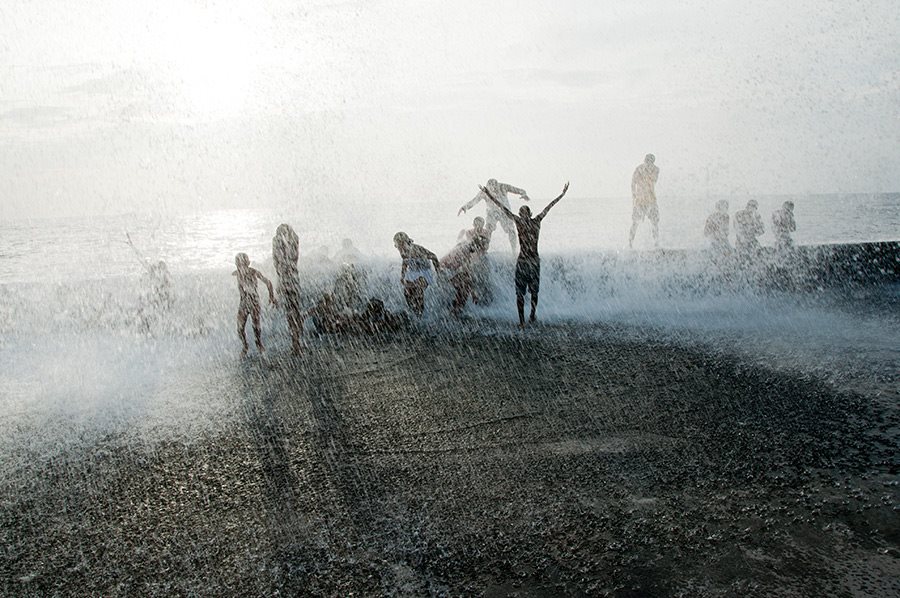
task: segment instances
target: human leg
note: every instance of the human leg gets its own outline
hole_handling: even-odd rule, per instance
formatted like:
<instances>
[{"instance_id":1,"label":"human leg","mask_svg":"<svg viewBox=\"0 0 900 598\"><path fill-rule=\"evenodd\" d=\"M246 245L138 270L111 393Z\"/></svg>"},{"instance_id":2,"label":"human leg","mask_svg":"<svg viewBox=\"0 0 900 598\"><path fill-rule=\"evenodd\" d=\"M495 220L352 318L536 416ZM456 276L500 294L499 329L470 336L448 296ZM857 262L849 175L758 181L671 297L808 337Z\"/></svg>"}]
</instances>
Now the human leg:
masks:
<instances>
[{"instance_id":1,"label":"human leg","mask_svg":"<svg viewBox=\"0 0 900 598\"><path fill-rule=\"evenodd\" d=\"M425 280L420 278L412 282L404 282L405 298L410 309L418 316L422 316L424 312L424 294L427 283Z\"/></svg>"},{"instance_id":2,"label":"human leg","mask_svg":"<svg viewBox=\"0 0 900 598\"><path fill-rule=\"evenodd\" d=\"M529 270L528 281L528 286L531 296L531 303L530 322L535 322L536 318L536 310L538 302L540 283L540 262L530 264Z\"/></svg>"},{"instance_id":3,"label":"human leg","mask_svg":"<svg viewBox=\"0 0 900 598\"><path fill-rule=\"evenodd\" d=\"M636 202L633 206L632 219L632 225L629 234L629 248L631 248L634 240L639 223L642 221L644 216L643 211L639 205Z\"/></svg>"},{"instance_id":4,"label":"human leg","mask_svg":"<svg viewBox=\"0 0 900 598\"><path fill-rule=\"evenodd\" d=\"M517 292L516 295L516 303L517 311L519 319L519 326L522 330L525 328L524 307L524 294Z\"/></svg>"},{"instance_id":5,"label":"human leg","mask_svg":"<svg viewBox=\"0 0 900 598\"><path fill-rule=\"evenodd\" d=\"M248 351L248 345L245 333L246 322L249 314L245 309L239 309L237 316L237 327L238 335L242 343L242 354L245 355Z\"/></svg>"},{"instance_id":6,"label":"human leg","mask_svg":"<svg viewBox=\"0 0 900 598\"><path fill-rule=\"evenodd\" d=\"M501 225L508 236L512 253L515 254L517 250L517 232L514 223L511 219L505 217L500 220Z\"/></svg>"},{"instance_id":7,"label":"human leg","mask_svg":"<svg viewBox=\"0 0 900 598\"><path fill-rule=\"evenodd\" d=\"M473 292L473 300L480 305L489 305L493 299L493 295L490 274L490 266L487 256L482 256L476 263L473 268L472 284Z\"/></svg>"},{"instance_id":8,"label":"human leg","mask_svg":"<svg viewBox=\"0 0 900 598\"><path fill-rule=\"evenodd\" d=\"M299 285L296 285L290 289L283 291L282 300L289 331L291 336L292 354L299 355L302 351L300 340L302 333L302 319L300 309Z\"/></svg>"},{"instance_id":9,"label":"human leg","mask_svg":"<svg viewBox=\"0 0 900 598\"><path fill-rule=\"evenodd\" d=\"M452 305L452 311L454 315L458 315L466 304L469 296L472 292L471 276L464 272L460 272L451 279L451 282L457 292Z\"/></svg>"},{"instance_id":10,"label":"human leg","mask_svg":"<svg viewBox=\"0 0 900 598\"><path fill-rule=\"evenodd\" d=\"M529 271L528 264L525 260L519 259L516 264L515 277L516 305L520 324L520 328L524 328L525 324L524 313L524 296L528 287L529 279Z\"/></svg>"},{"instance_id":11,"label":"human leg","mask_svg":"<svg viewBox=\"0 0 900 598\"><path fill-rule=\"evenodd\" d=\"M659 216L658 207L655 201L649 208L648 213L648 217L651 223L652 229L652 233L654 240L655 246L658 246L659 240L659 232L658 228L659 220Z\"/></svg>"},{"instance_id":12,"label":"human leg","mask_svg":"<svg viewBox=\"0 0 900 598\"><path fill-rule=\"evenodd\" d=\"M256 342L256 346L259 352L263 352L264 348L261 339L260 312L259 306L257 305L252 309L251 314L252 324Z\"/></svg>"},{"instance_id":13,"label":"human leg","mask_svg":"<svg viewBox=\"0 0 900 598\"><path fill-rule=\"evenodd\" d=\"M302 336L302 318L300 313L299 306L295 306L287 312L287 320L291 336L292 352L295 355L299 355L302 351L300 340Z\"/></svg>"}]
</instances>

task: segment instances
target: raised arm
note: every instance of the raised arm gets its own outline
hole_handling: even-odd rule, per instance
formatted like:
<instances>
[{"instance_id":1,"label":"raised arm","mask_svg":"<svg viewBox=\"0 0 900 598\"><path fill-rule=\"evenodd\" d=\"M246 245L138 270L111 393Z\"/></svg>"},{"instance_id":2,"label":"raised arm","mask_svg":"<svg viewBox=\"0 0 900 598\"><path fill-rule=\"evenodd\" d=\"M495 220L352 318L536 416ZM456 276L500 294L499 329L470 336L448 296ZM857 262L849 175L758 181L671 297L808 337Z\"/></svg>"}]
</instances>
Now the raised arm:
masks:
<instances>
[{"instance_id":1,"label":"raised arm","mask_svg":"<svg viewBox=\"0 0 900 598\"><path fill-rule=\"evenodd\" d=\"M501 190L507 193L512 193L518 195L525 201L529 201L530 199L527 194L526 190L504 183L500 183Z\"/></svg>"},{"instance_id":2,"label":"raised arm","mask_svg":"<svg viewBox=\"0 0 900 598\"><path fill-rule=\"evenodd\" d=\"M462 206L458 212L458 216L470 209L480 201L483 199L483 194L479 193L471 200Z\"/></svg>"},{"instance_id":3,"label":"raised arm","mask_svg":"<svg viewBox=\"0 0 900 598\"><path fill-rule=\"evenodd\" d=\"M546 206L544 210L535 218L538 220L542 220L547 214L552 207L561 200L566 193L569 185L568 181L564 187L560 195L558 196Z\"/></svg>"},{"instance_id":4,"label":"raised arm","mask_svg":"<svg viewBox=\"0 0 900 598\"><path fill-rule=\"evenodd\" d=\"M514 214L506 207L496 199L486 187L480 186L481 192L485 194L485 196L503 211L508 217L514 221L518 221L518 217Z\"/></svg>"}]
</instances>

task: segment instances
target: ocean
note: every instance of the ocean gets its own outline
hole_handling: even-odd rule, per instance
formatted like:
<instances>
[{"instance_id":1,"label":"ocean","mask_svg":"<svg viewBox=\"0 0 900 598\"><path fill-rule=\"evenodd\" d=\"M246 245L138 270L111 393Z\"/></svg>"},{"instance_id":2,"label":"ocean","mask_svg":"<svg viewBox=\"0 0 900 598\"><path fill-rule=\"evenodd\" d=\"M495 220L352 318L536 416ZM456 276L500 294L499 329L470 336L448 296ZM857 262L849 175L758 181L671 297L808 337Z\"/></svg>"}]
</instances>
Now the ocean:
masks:
<instances>
[{"instance_id":1,"label":"ocean","mask_svg":"<svg viewBox=\"0 0 900 598\"><path fill-rule=\"evenodd\" d=\"M53 282L141 275L142 268L125 236L128 232L140 252L148 258L165 260L173 273L231 269L236 252L246 252L258 264L271 255L271 238L278 223L289 222L300 235L302 255L335 254L343 238L350 238L363 254L373 258L397 258L391 241L395 231L402 230L440 256L453 248L460 230L471 226L471 219L485 212L480 204L462 216L456 217L456 203L438 214L431 204L406 203L386 209L361 208L347 214L333 214L323 208L310 215L286 209L277 211L256 209L220 210L191 213L94 215L71 218L54 218L0 222L0 284L27 282ZM900 239L900 193L880 194L838 194L803 196L749 196L730 199L732 214L750 199L757 199L767 230L760 240L771 245L771 213L787 200L794 201L798 244L841 243ZM564 198L544 221L541 239L542 253L573 255L598 250L621 250L626 247L632 207L629 198ZM670 248L702 248L705 244L701 230L718 197L660 198L660 246ZM648 222L639 228L635 244L636 249L652 247ZM510 251L503 229L495 234L492 251L502 253ZM548 199L533 199L532 211L541 210Z\"/></svg>"}]
</instances>

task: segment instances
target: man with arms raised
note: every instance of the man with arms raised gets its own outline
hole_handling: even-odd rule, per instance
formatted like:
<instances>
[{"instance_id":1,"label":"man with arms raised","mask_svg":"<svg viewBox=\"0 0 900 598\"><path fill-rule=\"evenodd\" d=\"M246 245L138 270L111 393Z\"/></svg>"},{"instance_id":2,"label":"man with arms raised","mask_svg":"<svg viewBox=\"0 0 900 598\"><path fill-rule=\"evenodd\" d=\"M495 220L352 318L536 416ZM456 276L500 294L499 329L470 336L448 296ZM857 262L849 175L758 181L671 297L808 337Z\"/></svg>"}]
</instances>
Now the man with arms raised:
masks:
<instances>
[{"instance_id":1,"label":"man with arms raised","mask_svg":"<svg viewBox=\"0 0 900 598\"><path fill-rule=\"evenodd\" d=\"M538 216L532 218L530 209L526 206L521 206L518 217L495 198L491 190L484 187L480 188L488 199L500 208L510 220L516 224L520 249L515 272L516 301L520 326L523 330L525 326L524 313L524 297L527 290L531 295L531 303L530 322L534 322L536 318L536 311L540 282L540 260L538 252L538 245L541 223L550 210L566 193L569 185L567 181L561 194L548 204Z\"/></svg>"}]
</instances>

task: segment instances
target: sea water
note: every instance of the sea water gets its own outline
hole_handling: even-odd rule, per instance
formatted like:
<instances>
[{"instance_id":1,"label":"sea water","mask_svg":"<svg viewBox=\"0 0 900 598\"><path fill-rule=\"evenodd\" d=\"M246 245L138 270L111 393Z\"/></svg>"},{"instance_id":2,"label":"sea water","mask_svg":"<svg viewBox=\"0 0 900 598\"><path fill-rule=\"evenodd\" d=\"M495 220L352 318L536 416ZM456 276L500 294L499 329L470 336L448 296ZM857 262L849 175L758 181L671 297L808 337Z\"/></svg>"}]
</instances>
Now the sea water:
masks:
<instances>
[{"instance_id":1,"label":"sea water","mask_svg":"<svg viewBox=\"0 0 900 598\"><path fill-rule=\"evenodd\" d=\"M52 282L140 275L141 267L138 256L126 241L126 232L145 259L165 260L172 272L183 273L232 268L235 253L246 252L258 264L271 256L271 240L278 223L289 222L298 233L304 258L323 250L333 256L343 238L350 238L365 256L395 259L392 235L401 230L440 256L453 248L461 229L470 228L473 217L484 216L484 206L478 205L462 216L456 216L457 204L436 211L432 203L403 202L386 208L358 203L358 208L337 214L321 209L310 215L287 206L282 210L241 209L178 213L140 213L37 219L0 222L0 284L23 282ZM803 196L752 196L728 198L732 212L743 208L749 199L757 200L766 230L760 242L772 245L771 213L788 200L794 201L797 230L794 237L798 245L896 240L900 237L900 193L885 194L842 194ZM631 201L627 198L591 198L574 196L575 190L555 207L544 222L541 238L541 253L577 254L593 250L618 250L626 247L631 218ZM703 226L719 197L660 198L660 247L696 249L704 246ZM640 225L635 243L637 249L652 247L649 222ZM493 252L509 252L506 231L498 229L493 240ZM535 214L542 209L548 200L536 198L529 204ZM513 197L513 209L521 203Z\"/></svg>"},{"instance_id":2,"label":"sea water","mask_svg":"<svg viewBox=\"0 0 900 598\"><path fill-rule=\"evenodd\" d=\"M289 222L301 237L301 276L306 307L328 288L340 264L321 259L335 254L343 238L350 238L363 255L361 267L369 271L366 295L382 297L390 310L405 309L399 282L400 262L390 238L399 229L441 256L456 244L458 233L485 209L480 206L457 218L454 205L439 214L413 202L388 211L306 214L250 209L171 214L129 214L6 222L0 225L0 409L7 448L25 442L23 421L49 416L96 425L114 422L129 430L172 428L189 435L197 428L221 422L229 402L221 394L230 377L240 376L236 330L237 290L232 274L234 253L246 252L265 275L272 277L271 238L278 223ZM900 321L897 284L876 289L835 287L794 292L762 292L754 287L719 288L704 278L711 264L697 250L677 266L645 258L652 243L646 222L639 230L635 251L625 250L631 211L628 199L566 197L543 222L541 245L543 258L540 321L572 326L573 334L590 333L627 339L671 342L732 354L763 367L787 368L876 396L895 396L900 362ZM795 201L798 245L900 239L900 194L757 197L767 230L762 244L771 244L770 213L788 199ZM428 291L428 316L416 326L422 334L517 334L512 281L513 257L503 230L495 232L490 255L497 295L491 306L468 306L468 320L457 322L446 315L452 291L444 280ZM702 247L702 224L717 198L660 199L660 245L693 250ZM173 279L174 309L149 319L142 312L142 261L166 260ZM289 345L283 314L267 305L263 311L263 333L272 355L285 354ZM731 198L732 210L742 208L746 198ZM315 351L316 337L307 336L308 350ZM545 200L535 198L533 210L542 209ZM540 334L540 326L524 334Z\"/></svg>"}]
</instances>

